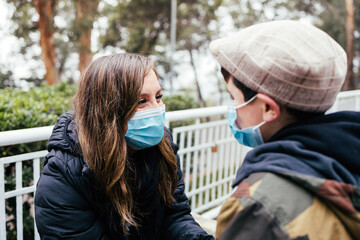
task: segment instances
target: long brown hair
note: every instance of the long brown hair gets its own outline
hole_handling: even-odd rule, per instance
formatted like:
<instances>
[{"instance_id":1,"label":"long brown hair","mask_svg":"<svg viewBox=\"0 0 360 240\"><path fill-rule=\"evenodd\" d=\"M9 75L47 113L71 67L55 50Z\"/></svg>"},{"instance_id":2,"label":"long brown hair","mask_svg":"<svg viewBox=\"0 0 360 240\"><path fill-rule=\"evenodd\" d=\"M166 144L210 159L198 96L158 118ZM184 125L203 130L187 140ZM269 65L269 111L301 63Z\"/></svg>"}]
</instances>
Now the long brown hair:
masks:
<instances>
[{"instance_id":1,"label":"long brown hair","mask_svg":"<svg viewBox=\"0 0 360 240\"><path fill-rule=\"evenodd\" d=\"M133 213L134 207L130 174L132 166L127 157L127 145L125 139L127 124L136 111L145 76L152 68L155 72L153 63L150 58L136 54L122 53L98 58L90 64L86 71L82 75L77 93L74 99L75 118L78 137L82 152L90 167L98 184L104 189L116 212L120 215L123 231L126 232L126 224L137 226ZM176 159L169 142L165 137L158 145L161 155L158 160L159 170L158 183L157 187L160 199L165 205L171 205L174 201L173 195L177 186L177 166Z\"/></svg>"}]
</instances>

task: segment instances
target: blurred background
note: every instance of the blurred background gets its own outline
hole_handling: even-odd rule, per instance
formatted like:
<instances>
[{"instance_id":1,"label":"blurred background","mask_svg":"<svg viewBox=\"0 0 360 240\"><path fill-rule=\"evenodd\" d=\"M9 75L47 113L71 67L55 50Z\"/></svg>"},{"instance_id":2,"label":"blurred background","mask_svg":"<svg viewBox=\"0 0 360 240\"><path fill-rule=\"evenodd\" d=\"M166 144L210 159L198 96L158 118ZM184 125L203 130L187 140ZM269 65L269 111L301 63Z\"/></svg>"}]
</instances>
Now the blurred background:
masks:
<instances>
[{"instance_id":1,"label":"blurred background","mask_svg":"<svg viewBox=\"0 0 360 240\"><path fill-rule=\"evenodd\" d=\"M225 84L219 73L219 67L208 50L209 41L224 36L255 23L279 19L297 19L316 25L332 36L347 51L349 62L347 79L343 90L359 89L360 47L360 1L356 0L0 0L0 88L19 88L26 89L44 84L53 85L63 81L69 84L76 84L81 73L92 60L100 56L125 51L150 55L156 61L161 83L167 95L178 94L192 97L201 106L222 105L225 97Z\"/></svg>"}]
</instances>

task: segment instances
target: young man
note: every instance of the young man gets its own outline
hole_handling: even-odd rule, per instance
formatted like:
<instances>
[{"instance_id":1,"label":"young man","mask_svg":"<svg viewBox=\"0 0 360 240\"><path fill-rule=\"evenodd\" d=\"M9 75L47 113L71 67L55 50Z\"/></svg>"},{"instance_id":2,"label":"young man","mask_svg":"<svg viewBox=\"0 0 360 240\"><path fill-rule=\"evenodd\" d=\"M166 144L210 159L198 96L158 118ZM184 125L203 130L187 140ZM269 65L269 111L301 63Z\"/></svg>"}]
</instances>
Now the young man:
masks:
<instances>
[{"instance_id":1,"label":"young man","mask_svg":"<svg viewBox=\"0 0 360 240\"><path fill-rule=\"evenodd\" d=\"M223 75L227 83L227 88L236 106L229 107L229 125L238 142L254 148L246 156L234 182L235 192L224 204L219 215L216 233L217 239L299 239L360 239L360 112L340 112L329 114L324 114L333 104L345 78L347 66L346 53L333 39L324 32L310 25L294 21L273 21L248 27L231 36L213 41L210 45L210 50L221 66Z\"/></svg>"}]
</instances>

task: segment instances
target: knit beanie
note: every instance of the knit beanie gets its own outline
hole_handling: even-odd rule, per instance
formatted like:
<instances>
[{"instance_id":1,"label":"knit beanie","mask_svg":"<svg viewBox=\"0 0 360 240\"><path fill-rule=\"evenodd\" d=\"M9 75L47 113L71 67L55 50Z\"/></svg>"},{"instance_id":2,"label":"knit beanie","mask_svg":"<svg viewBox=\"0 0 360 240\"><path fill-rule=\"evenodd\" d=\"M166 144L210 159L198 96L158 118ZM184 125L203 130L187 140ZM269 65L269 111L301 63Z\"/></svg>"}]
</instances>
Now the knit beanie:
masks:
<instances>
[{"instance_id":1,"label":"knit beanie","mask_svg":"<svg viewBox=\"0 0 360 240\"><path fill-rule=\"evenodd\" d=\"M281 20L252 25L228 37L212 41L209 48L211 52L223 68L246 86L254 91L268 95L280 104L295 109L310 112L324 112L332 106L345 79L347 68L347 61L346 54L342 47L327 34L321 30L308 24L290 20Z\"/></svg>"}]
</instances>

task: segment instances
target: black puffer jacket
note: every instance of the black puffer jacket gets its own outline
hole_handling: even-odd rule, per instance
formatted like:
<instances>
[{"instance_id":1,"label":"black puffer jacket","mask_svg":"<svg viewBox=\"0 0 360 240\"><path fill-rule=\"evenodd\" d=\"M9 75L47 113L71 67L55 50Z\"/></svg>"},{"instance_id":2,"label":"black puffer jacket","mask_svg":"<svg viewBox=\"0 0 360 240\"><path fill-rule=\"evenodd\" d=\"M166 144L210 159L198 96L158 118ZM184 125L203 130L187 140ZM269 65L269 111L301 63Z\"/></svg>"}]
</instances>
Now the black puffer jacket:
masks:
<instances>
[{"instance_id":1,"label":"black puffer jacket","mask_svg":"<svg viewBox=\"0 0 360 240\"><path fill-rule=\"evenodd\" d=\"M138 218L139 228L128 228L130 234L124 236L120 222L121 218L114 211L103 190L96 187L92 172L80 152L71 113L66 113L59 118L48 143L49 153L46 158L40 179L38 183L35 198L35 213L37 226L42 239L178 239L213 239L194 220L190 214L190 208L187 203L188 199L184 193L184 184L180 167L177 172L179 179L178 186L174 195L176 202L172 207L167 207L157 202L157 182L156 178L158 170L157 159L159 152L158 148L154 147L139 151L133 156L137 170L137 191L133 194L138 211L142 213ZM170 131L166 130L167 137L172 142ZM178 147L172 143L173 150L177 152ZM176 154L178 161L179 167L179 159Z\"/></svg>"}]
</instances>

